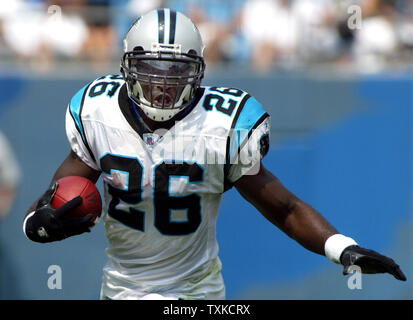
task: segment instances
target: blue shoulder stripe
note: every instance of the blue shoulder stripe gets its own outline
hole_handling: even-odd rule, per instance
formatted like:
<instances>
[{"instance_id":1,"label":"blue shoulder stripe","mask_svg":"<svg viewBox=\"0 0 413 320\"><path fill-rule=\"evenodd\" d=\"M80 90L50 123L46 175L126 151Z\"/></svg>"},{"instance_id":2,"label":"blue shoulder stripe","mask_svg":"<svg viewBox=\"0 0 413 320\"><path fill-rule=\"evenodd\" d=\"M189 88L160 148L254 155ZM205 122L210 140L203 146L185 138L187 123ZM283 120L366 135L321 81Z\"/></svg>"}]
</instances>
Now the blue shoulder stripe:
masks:
<instances>
[{"instance_id":1,"label":"blue shoulder stripe","mask_svg":"<svg viewBox=\"0 0 413 320\"><path fill-rule=\"evenodd\" d=\"M83 105L84 99L85 94L89 85L90 84L88 84L78 91L72 98L70 102L70 112L75 122L76 126L76 127L81 135L83 141L85 141L85 136L83 126L81 120L81 110Z\"/></svg>"},{"instance_id":2,"label":"blue shoulder stripe","mask_svg":"<svg viewBox=\"0 0 413 320\"><path fill-rule=\"evenodd\" d=\"M70 102L69 107L70 113L75 123L75 125L81 136L83 141L91 156L94 159L93 153L92 153L88 143L86 137L84 130L83 123L82 125L81 115L86 94L91 83L90 83L86 85L75 94L72 98Z\"/></svg>"}]
</instances>

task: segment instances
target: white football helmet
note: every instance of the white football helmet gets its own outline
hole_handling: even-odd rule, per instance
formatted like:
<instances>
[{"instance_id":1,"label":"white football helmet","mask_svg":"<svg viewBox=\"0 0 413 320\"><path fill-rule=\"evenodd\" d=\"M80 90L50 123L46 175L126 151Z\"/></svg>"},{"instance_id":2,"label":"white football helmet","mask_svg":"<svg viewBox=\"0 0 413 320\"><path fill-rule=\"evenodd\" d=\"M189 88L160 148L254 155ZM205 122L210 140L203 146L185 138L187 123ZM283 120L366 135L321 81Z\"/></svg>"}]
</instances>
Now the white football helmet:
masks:
<instances>
[{"instance_id":1,"label":"white football helmet","mask_svg":"<svg viewBox=\"0 0 413 320\"><path fill-rule=\"evenodd\" d=\"M165 121L170 119L190 104L194 97L196 90L199 86L204 75L205 65L203 57L204 45L199 32L194 23L182 13L169 9L156 9L145 14L133 23L124 40L124 53L121 63L121 71L127 86L129 96L143 111L150 119L157 121Z\"/></svg>"}]
</instances>

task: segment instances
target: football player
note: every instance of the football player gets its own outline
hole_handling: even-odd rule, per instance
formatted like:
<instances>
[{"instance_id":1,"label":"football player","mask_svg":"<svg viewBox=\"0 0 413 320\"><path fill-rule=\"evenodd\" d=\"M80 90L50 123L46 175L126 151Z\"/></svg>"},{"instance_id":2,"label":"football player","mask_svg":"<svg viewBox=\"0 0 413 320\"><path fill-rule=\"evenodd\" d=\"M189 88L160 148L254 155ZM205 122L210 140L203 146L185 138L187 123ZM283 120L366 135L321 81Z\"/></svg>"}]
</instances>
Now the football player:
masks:
<instances>
[{"instance_id":1,"label":"football player","mask_svg":"<svg viewBox=\"0 0 413 320\"><path fill-rule=\"evenodd\" d=\"M24 232L30 240L42 243L59 240L89 231L93 224L90 217L72 219L68 214L82 201L77 197L56 211L50 204L58 185L57 180L68 175L83 176L96 182L99 176L103 176L105 195L105 214L103 218L109 243L107 251L108 262L103 271L101 299L145 299L152 297L170 299L225 299L225 291L216 237L216 224L220 202L224 192L233 186L272 223L306 248L344 266L344 273L350 273L352 265L358 265L366 273L389 273L401 281L407 279L393 260L374 251L362 248L351 238L341 234L318 212L287 189L261 162L269 148L270 117L257 100L245 91L235 88L200 86L205 70L203 55L204 46L199 31L190 19L181 13L168 9L158 9L145 14L132 24L124 40L124 52L121 62L121 75L103 76L89 83L73 96L68 106L66 117L66 130L71 149L69 154L54 174L50 188L28 211L23 224Z\"/></svg>"}]
</instances>

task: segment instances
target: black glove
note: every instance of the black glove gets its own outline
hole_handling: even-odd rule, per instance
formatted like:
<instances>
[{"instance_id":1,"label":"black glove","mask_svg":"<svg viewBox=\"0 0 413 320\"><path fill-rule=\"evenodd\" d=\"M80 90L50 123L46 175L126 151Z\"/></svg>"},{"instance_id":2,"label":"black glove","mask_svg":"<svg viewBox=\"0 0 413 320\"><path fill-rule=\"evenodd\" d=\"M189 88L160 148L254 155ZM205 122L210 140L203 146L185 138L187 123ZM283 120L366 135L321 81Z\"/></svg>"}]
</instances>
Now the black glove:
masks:
<instances>
[{"instance_id":1,"label":"black glove","mask_svg":"<svg viewBox=\"0 0 413 320\"><path fill-rule=\"evenodd\" d=\"M341 255L340 260L341 263L344 267L343 274L346 275L352 272L351 266L356 265L360 267L362 273L370 274L381 273L388 273L393 275L397 279L402 281L406 281L406 277L397 264L392 259L382 255L372 250L362 248L358 246L353 245L346 248Z\"/></svg>"},{"instance_id":2,"label":"black glove","mask_svg":"<svg viewBox=\"0 0 413 320\"><path fill-rule=\"evenodd\" d=\"M43 195L39 200L34 213L30 218L27 218L25 232L28 238L33 241L43 243L61 240L71 236L78 235L85 232L90 232L90 228L94 226L93 215L89 214L84 217L78 218L71 217L69 213L78 207L83 201L81 197L79 196L69 201L59 208L55 209L50 205L58 186L57 180Z\"/></svg>"}]
</instances>

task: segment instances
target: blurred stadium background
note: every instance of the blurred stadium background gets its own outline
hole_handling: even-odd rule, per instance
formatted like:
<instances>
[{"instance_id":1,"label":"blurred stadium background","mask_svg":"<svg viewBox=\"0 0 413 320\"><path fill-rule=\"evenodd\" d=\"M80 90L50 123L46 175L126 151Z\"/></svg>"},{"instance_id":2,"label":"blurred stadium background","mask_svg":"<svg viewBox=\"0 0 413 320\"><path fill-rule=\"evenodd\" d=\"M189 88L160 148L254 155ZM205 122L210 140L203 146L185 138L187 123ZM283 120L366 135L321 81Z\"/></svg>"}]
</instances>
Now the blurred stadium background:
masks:
<instances>
[{"instance_id":1,"label":"blurred stadium background","mask_svg":"<svg viewBox=\"0 0 413 320\"><path fill-rule=\"evenodd\" d=\"M412 183L413 171L413 96L412 92L413 38L413 0L290 0L168 0L69 0L55 1L33 0L10 0L0 2L0 130L6 134L15 152L23 174L16 200L9 215L0 222L0 299L98 299L106 245L103 224L99 225L89 234L46 245L39 245L28 241L22 231L22 219L28 207L46 189L54 171L69 151L64 129L64 115L68 101L80 87L103 74L118 74L123 36L136 17L152 8L169 7L185 12L198 24L206 44L207 73L203 84L243 88L260 100L272 117L271 149L264 162L293 192L319 210L343 233L353 237L362 245L382 252L394 258L401 266L409 280L404 284L387 275L362 275L362 290L350 290L339 266L302 248L269 223L233 190L225 194L218 224L218 236L228 299L413 299ZM47 285L48 267L55 264L62 268L62 289L50 290Z\"/></svg>"}]
</instances>

